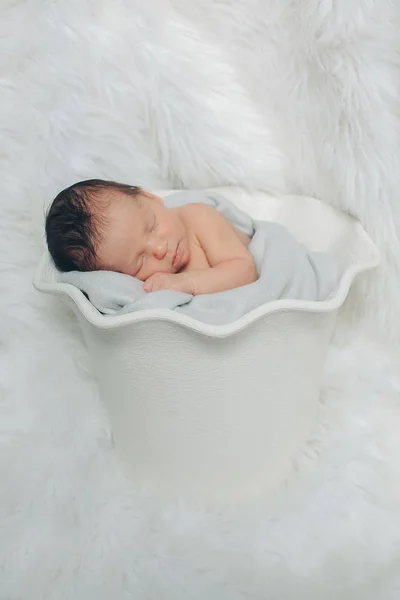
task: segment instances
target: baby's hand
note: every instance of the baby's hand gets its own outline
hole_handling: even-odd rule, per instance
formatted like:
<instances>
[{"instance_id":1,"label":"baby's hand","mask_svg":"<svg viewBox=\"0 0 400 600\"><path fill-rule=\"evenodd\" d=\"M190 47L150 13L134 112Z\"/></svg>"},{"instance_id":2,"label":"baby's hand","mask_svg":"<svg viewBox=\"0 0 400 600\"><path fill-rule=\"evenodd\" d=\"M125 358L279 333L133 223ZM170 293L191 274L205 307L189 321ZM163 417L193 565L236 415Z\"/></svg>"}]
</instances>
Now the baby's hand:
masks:
<instances>
[{"instance_id":1,"label":"baby's hand","mask_svg":"<svg viewBox=\"0 0 400 600\"><path fill-rule=\"evenodd\" d=\"M143 289L147 292L153 292L166 289L189 294L193 294L194 288L189 276L185 273L172 274L168 273L163 273L156 273L147 279L144 284Z\"/></svg>"}]
</instances>

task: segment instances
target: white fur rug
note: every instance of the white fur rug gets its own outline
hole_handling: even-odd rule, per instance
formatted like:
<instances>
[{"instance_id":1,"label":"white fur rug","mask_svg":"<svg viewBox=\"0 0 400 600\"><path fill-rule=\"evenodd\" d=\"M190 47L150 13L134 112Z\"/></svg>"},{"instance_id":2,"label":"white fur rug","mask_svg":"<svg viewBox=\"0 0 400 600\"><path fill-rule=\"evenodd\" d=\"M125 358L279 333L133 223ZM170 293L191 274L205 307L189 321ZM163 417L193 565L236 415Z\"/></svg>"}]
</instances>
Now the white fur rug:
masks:
<instances>
[{"instance_id":1,"label":"white fur rug","mask_svg":"<svg viewBox=\"0 0 400 600\"><path fill-rule=\"evenodd\" d=\"M397 600L400 596L400 371L397 348L400 338L400 235L399 0L146 0L29 0L3 0L0 9L0 210L0 395L0 598L6 600L189 600L348 600ZM131 488L119 471L113 451L107 418L99 402L83 341L73 316L55 300L41 296L32 289L32 274L41 251L44 209L58 190L76 180L91 177L112 178L153 188L233 184L314 195L358 215L384 254L383 269L359 282L344 314L327 364L319 427L303 455L296 459L296 475L284 490L259 505L235 514L207 510L180 500L163 506Z\"/></svg>"}]
</instances>

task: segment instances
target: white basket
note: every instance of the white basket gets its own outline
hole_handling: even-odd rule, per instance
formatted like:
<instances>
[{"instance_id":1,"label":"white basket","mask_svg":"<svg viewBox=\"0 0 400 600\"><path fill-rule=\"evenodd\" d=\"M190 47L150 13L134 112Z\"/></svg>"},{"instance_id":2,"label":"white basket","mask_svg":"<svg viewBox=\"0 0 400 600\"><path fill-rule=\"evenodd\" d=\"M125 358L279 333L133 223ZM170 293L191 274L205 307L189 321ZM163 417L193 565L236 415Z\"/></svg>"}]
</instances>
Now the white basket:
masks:
<instances>
[{"instance_id":1,"label":"white basket","mask_svg":"<svg viewBox=\"0 0 400 600\"><path fill-rule=\"evenodd\" d=\"M150 310L119 316L102 316L76 287L58 281L58 274L46 250L36 271L34 285L38 290L61 296L76 313L91 353L102 399L108 411L118 451L137 485L155 490L158 494L194 496L203 501L239 502L263 494L280 483L287 474L291 459L307 440L315 423L322 370L337 311L344 301L356 275L377 266L380 261L379 252L356 220L314 199L296 196L273 198L262 192L249 192L235 188L214 188L256 218L276 221L284 225L311 249L331 251L335 254L341 270L340 283L331 298L325 302L282 300L267 303L231 324L218 326L205 324L171 310ZM164 196L175 191L157 192Z\"/></svg>"}]
</instances>

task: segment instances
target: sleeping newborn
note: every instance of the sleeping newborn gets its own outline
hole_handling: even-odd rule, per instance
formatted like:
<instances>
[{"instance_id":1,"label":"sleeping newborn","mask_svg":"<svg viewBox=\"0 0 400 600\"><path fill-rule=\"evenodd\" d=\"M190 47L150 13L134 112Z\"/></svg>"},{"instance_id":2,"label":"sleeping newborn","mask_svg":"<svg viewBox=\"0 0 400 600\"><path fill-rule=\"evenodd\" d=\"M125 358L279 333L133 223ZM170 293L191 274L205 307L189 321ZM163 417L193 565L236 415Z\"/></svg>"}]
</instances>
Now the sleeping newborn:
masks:
<instances>
[{"instance_id":1,"label":"sleeping newborn","mask_svg":"<svg viewBox=\"0 0 400 600\"><path fill-rule=\"evenodd\" d=\"M258 277L255 261L248 248L251 239L233 225L213 207L199 202L168 209L161 198L137 187L101 180L89 180L77 183L59 193L52 203L46 218L46 238L49 251L57 268L61 271L88 271L105 270L118 272L133 276L143 281L146 292L168 289L193 295L210 294L240 287L255 282Z\"/></svg>"}]
</instances>

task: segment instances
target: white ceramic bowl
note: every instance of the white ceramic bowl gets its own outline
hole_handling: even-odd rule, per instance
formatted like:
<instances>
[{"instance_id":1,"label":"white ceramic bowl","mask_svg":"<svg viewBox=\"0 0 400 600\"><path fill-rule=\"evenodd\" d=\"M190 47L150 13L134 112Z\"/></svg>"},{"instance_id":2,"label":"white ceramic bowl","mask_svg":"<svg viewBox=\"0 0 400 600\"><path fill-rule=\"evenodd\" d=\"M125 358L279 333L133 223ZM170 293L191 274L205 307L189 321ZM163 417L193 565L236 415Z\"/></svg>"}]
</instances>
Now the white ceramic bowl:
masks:
<instances>
[{"instance_id":1,"label":"white ceramic bowl","mask_svg":"<svg viewBox=\"0 0 400 600\"><path fill-rule=\"evenodd\" d=\"M125 465L137 484L167 495L185 494L206 501L240 502L263 494L280 483L287 473L292 458L306 441L315 424L322 371L338 308L344 303L355 275L378 266L380 259L378 251L357 221L315 199L297 196L274 198L263 192L249 192L236 188L214 188L255 218L278 221L312 249L330 251L336 255L341 274L339 285L330 299L325 302L282 300L266 303L231 324L218 326L205 324L171 310L151 310L118 316L102 316L76 287L58 281L58 274L46 250L36 271L34 284L37 289L61 297L75 312L89 347L102 399L108 411L118 451ZM175 190L157 192L164 196Z\"/></svg>"}]
</instances>

